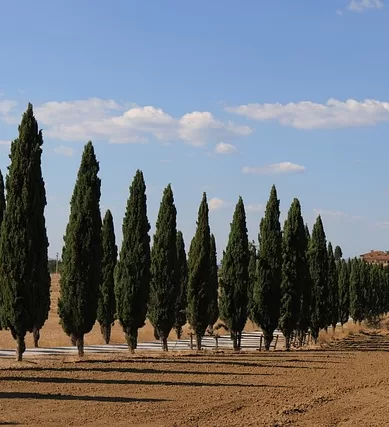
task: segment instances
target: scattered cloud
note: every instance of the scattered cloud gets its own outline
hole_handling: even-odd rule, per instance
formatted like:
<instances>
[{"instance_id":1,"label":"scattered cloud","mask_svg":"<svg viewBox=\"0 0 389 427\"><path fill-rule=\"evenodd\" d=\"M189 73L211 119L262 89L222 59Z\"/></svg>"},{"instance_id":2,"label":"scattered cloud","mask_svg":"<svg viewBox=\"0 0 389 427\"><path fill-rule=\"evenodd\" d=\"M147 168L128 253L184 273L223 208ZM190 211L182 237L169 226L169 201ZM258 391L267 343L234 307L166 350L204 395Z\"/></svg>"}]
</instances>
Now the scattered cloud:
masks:
<instances>
[{"instance_id":1,"label":"scattered cloud","mask_svg":"<svg viewBox=\"0 0 389 427\"><path fill-rule=\"evenodd\" d=\"M282 162L280 163L271 164L261 167L251 167L247 166L243 167L242 172L244 174L285 174L303 172L305 171L305 167L301 165L296 164L289 162Z\"/></svg>"},{"instance_id":2,"label":"scattered cloud","mask_svg":"<svg viewBox=\"0 0 389 427\"><path fill-rule=\"evenodd\" d=\"M215 152L219 154L231 154L237 152L237 148L233 145L228 143L220 142L215 148Z\"/></svg>"},{"instance_id":3,"label":"scattered cloud","mask_svg":"<svg viewBox=\"0 0 389 427\"><path fill-rule=\"evenodd\" d=\"M0 120L1 120L7 123L12 123L16 120L12 116L12 110L17 106L17 102L15 101L3 99L1 100L0 101Z\"/></svg>"},{"instance_id":4,"label":"scattered cloud","mask_svg":"<svg viewBox=\"0 0 389 427\"><path fill-rule=\"evenodd\" d=\"M369 9L380 9L384 7L384 1L382 0L351 0L347 8L352 11L355 12L362 12Z\"/></svg>"},{"instance_id":5,"label":"scattered cloud","mask_svg":"<svg viewBox=\"0 0 389 427\"><path fill-rule=\"evenodd\" d=\"M339 16L343 16L343 11L338 9L337 11L336 9L336 14Z\"/></svg>"},{"instance_id":6,"label":"scattered cloud","mask_svg":"<svg viewBox=\"0 0 389 427\"><path fill-rule=\"evenodd\" d=\"M281 103L250 104L228 107L226 109L227 111L259 121L265 121L276 120L282 125L302 129L334 128L364 126L371 126L383 122L389 122L389 102L384 102L371 99L367 99L363 101L359 101L352 99L341 101L331 98L324 104L316 103L309 101L302 101L297 103L279 104Z\"/></svg>"},{"instance_id":7,"label":"scattered cloud","mask_svg":"<svg viewBox=\"0 0 389 427\"><path fill-rule=\"evenodd\" d=\"M249 212L255 212L253 213L263 212L264 210L264 205L260 204L250 204L246 206L246 210Z\"/></svg>"},{"instance_id":8,"label":"scattered cloud","mask_svg":"<svg viewBox=\"0 0 389 427\"><path fill-rule=\"evenodd\" d=\"M107 100L96 98L66 102L48 102L35 108L35 113L39 123L43 125L46 136L65 141L107 140L112 143L148 142L149 138L155 138L163 143L180 140L195 146L202 146L216 139L223 140L249 135L252 131L249 127L236 124L231 121L223 122L214 117L212 113L195 111L185 114L180 117L173 117L161 109L153 106L140 106L118 103L113 100Z\"/></svg>"},{"instance_id":9,"label":"scattered cloud","mask_svg":"<svg viewBox=\"0 0 389 427\"><path fill-rule=\"evenodd\" d=\"M223 209L229 206L231 204L219 198L214 197L209 200L209 202L208 203L210 211Z\"/></svg>"},{"instance_id":10,"label":"scattered cloud","mask_svg":"<svg viewBox=\"0 0 389 427\"><path fill-rule=\"evenodd\" d=\"M11 141L9 140L0 140L0 145L10 145L11 143Z\"/></svg>"},{"instance_id":11,"label":"scattered cloud","mask_svg":"<svg viewBox=\"0 0 389 427\"><path fill-rule=\"evenodd\" d=\"M67 147L63 145L59 146L54 148L54 152L58 155L69 157L73 156L74 154L74 149L70 147Z\"/></svg>"},{"instance_id":12,"label":"scattered cloud","mask_svg":"<svg viewBox=\"0 0 389 427\"><path fill-rule=\"evenodd\" d=\"M377 227L382 228L389 228L389 221L384 221L382 222L377 222L376 225Z\"/></svg>"},{"instance_id":13,"label":"scattered cloud","mask_svg":"<svg viewBox=\"0 0 389 427\"><path fill-rule=\"evenodd\" d=\"M159 163L167 164L172 163L172 160L170 159L163 159L159 161L161 162Z\"/></svg>"}]
</instances>

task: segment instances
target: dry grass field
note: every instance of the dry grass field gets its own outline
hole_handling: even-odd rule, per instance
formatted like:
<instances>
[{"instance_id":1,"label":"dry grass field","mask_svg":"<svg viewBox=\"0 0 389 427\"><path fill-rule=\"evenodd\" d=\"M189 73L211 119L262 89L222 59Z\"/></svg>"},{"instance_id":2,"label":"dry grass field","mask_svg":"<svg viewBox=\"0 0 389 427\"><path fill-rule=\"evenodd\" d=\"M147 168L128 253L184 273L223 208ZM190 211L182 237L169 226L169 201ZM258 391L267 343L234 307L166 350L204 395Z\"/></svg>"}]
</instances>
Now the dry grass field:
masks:
<instances>
[{"instance_id":1,"label":"dry grass field","mask_svg":"<svg viewBox=\"0 0 389 427\"><path fill-rule=\"evenodd\" d=\"M389 417L389 335L382 331L362 331L356 327L349 327L332 339L330 334L321 336L321 342L317 349L287 352L281 351L235 353L231 351L190 353L146 353L111 355L87 355L83 362L74 356L37 356L18 363L9 358L0 358L0 425L59 426L160 426L267 426L272 427L303 426L307 427L324 426L354 427L387 426ZM69 341L60 328L54 303L50 317L42 333L42 346L69 345ZM99 330L95 328L85 341L89 344L102 343ZM14 348L14 343L8 338L9 332L1 332L0 337L1 347ZM150 325L141 330L140 339L153 339ZM113 336L113 342L123 342L123 335L116 325ZM57 301L58 291L54 276L53 303Z\"/></svg>"}]
</instances>

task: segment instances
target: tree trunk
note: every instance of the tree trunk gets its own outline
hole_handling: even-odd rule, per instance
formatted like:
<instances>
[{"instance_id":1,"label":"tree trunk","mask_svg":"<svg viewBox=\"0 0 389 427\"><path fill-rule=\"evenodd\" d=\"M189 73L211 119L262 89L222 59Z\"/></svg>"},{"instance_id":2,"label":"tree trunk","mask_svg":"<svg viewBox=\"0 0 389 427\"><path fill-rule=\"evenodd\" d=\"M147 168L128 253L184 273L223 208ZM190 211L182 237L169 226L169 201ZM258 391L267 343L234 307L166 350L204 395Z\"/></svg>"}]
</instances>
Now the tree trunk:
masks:
<instances>
[{"instance_id":1,"label":"tree trunk","mask_svg":"<svg viewBox=\"0 0 389 427\"><path fill-rule=\"evenodd\" d=\"M238 350L237 335L235 332L231 332L231 338L233 342L233 350L236 351Z\"/></svg>"},{"instance_id":2,"label":"tree trunk","mask_svg":"<svg viewBox=\"0 0 389 427\"><path fill-rule=\"evenodd\" d=\"M242 333L241 331L237 333L237 345L239 350L241 350L241 343Z\"/></svg>"},{"instance_id":3,"label":"tree trunk","mask_svg":"<svg viewBox=\"0 0 389 427\"><path fill-rule=\"evenodd\" d=\"M127 330L125 333L125 338L130 352L133 354L135 353L135 350L137 346L137 333L136 335L132 334L130 330Z\"/></svg>"},{"instance_id":4,"label":"tree trunk","mask_svg":"<svg viewBox=\"0 0 389 427\"><path fill-rule=\"evenodd\" d=\"M182 335L182 327L178 327L174 330L176 331L177 339L180 340Z\"/></svg>"},{"instance_id":5,"label":"tree trunk","mask_svg":"<svg viewBox=\"0 0 389 427\"><path fill-rule=\"evenodd\" d=\"M71 342L72 346L76 346L76 341L77 339L75 335L73 334L71 334L70 337Z\"/></svg>"},{"instance_id":6,"label":"tree trunk","mask_svg":"<svg viewBox=\"0 0 389 427\"><path fill-rule=\"evenodd\" d=\"M299 331L298 334L298 336L299 346L302 347L304 343L304 333L303 331Z\"/></svg>"},{"instance_id":7,"label":"tree trunk","mask_svg":"<svg viewBox=\"0 0 389 427\"><path fill-rule=\"evenodd\" d=\"M77 349L78 351L78 355L80 358L84 357L84 335L80 335L82 336L77 337L76 342Z\"/></svg>"},{"instance_id":8,"label":"tree trunk","mask_svg":"<svg viewBox=\"0 0 389 427\"><path fill-rule=\"evenodd\" d=\"M270 346L272 341L273 341L273 333L268 332L264 331L264 342L265 350L270 350Z\"/></svg>"},{"instance_id":9,"label":"tree trunk","mask_svg":"<svg viewBox=\"0 0 389 427\"><path fill-rule=\"evenodd\" d=\"M37 348L39 347L40 331L41 330L35 327L34 326L33 333L32 331L33 335L34 347Z\"/></svg>"},{"instance_id":10,"label":"tree trunk","mask_svg":"<svg viewBox=\"0 0 389 427\"><path fill-rule=\"evenodd\" d=\"M100 326L101 332L103 336L105 344L109 344L111 335L111 326L110 324L108 325L102 325Z\"/></svg>"},{"instance_id":11,"label":"tree trunk","mask_svg":"<svg viewBox=\"0 0 389 427\"><path fill-rule=\"evenodd\" d=\"M156 340L160 340L160 337L156 328L155 326L154 329L154 337Z\"/></svg>"},{"instance_id":12,"label":"tree trunk","mask_svg":"<svg viewBox=\"0 0 389 427\"><path fill-rule=\"evenodd\" d=\"M332 333L335 334L336 328L336 323L334 324L332 324Z\"/></svg>"},{"instance_id":13,"label":"tree trunk","mask_svg":"<svg viewBox=\"0 0 389 427\"><path fill-rule=\"evenodd\" d=\"M17 344L16 353L16 360L18 361L22 361L22 356L25 350L25 341L24 336L17 336L16 340Z\"/></svg>"},{"instance_id":14,"label":"tree trunk","mask_svg":"<svg viewBox=\"0 0 389 427\"><path fill-rule=\"evenodd\" d=\"M285 347L286 351L290 351L291 339L291 338L290 334L286 334L285 337Z\"/></svg>"},{"instance_id":15,"label":"tree trunk","mask_svg":"<svg viewBox=\"0 0 389 427\"><path fill-rule=\"evenodd\" d=\"M163 351L167 352L168 350L167 337L162 337L161 340L162 347Z\"/></svg>"},{"instance_id":16,"label":"tree trunk","mask_svg":"<svg viewBox=\"0 0 389 427\"><path fill-rule=\"evenodd\" d=\"M202 338L199 334L196 334L196 338L197 350L201 350L201 346Z\"/></svg>"}]
</instances>

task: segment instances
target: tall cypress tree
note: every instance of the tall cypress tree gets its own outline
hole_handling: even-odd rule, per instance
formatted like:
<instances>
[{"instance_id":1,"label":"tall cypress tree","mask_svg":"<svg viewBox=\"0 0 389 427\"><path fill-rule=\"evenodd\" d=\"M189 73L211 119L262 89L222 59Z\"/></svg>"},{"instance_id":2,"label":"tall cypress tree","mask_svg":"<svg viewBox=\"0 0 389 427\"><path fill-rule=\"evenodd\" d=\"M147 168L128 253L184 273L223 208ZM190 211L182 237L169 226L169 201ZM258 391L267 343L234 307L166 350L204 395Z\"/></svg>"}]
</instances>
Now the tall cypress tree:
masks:
<instances>
[{"instance_id":1,"label":"tall cypress tree","mask_svg":"<svg viewBox=\"0 0 389 427\"><path fill-rule=\"evenodd\" d=\"M254 303L253 298L254 286L256 279L257 268L258 256L256 247L254 241L249 241L248 245L250 258L249 261L249 265L248 270L249 274L248 285L248 318L253 322L255 322L254 317Z\"/></svg>"},{"instance_id":2,"label":"tall cypress tree","mask_svg":"<svg viewBox=\"0 0 389 427\"><path fill-rule=\"evenodd\" d=\"M196 233L191 242L188 260L188 273L187 316L191 327L194 331L196 335L197 349L201 351L201 342L209 322L209 300L210 302L209 289L210 257L210 233L208 213L209 212L206 193L203 193L203 197L199 208Z\"/></svg>"},{"instance_id":3,"label":"tall cypress tree","mask_svg":"<svg viewBox=\"0 0 389 427\"><path fill-rule=\"evenodd\" d=\"M334 252L335 261L337 261L337 262L341 260L343 256L342 249L341 250L340 246L336 246Z\"/></svg>"},{"instance_id":4,"label":"tall cypress tree","mask_svg":"<svg viewBox=\"0 0 389 427\"><path fill-rule=\"evenodd\" d=\"M183 235L181 231L177 231L177 240L176 244L177 256L177 272L178 276L177 278L179 285L179 291L175 307L175 319L174 328L177 335L177 339L181 339L182 328L186 323L187 290L188 278L188 269L187 260Z\"/></svg>"},{"instance_id":5,"label":"tall cypress tree","mask_svg":"<svg viewBox=\"0 0 389 427\"><path fill-rule=\"evenodd\" d=\"M301 307L301 303L303 292L303 287L306 280L307 261L306 258L306 233L304 223L301 214L301 207L298 199L294 199L288 213L287 221L285 221L283 235L283 254L282 275L281 296L280 323L280 328L285 337L286 349L290 350L290 341L293 331L297 329Z\"/></svg>"},{"instance_id":6,"label":"tall cypress tree","mask_svg":"<svg viewBox=\"0 0 389 427\"><path fill-rule=\"evenodd\" d=\"M50 278L48 270L48 257L47 253L48 245L44 214L46 203L45 188L41 168L41 159L43 139L33 112L32 104L28 104L28 108L23 115L19 130L19 136L11 145L9 174L6 181L7 193L7 204L4 212L4 184L1 178L0 210L2 217L0 244L0 291L1 311L0 316L3 327L10 329L13 337L17 342L17 360L22 360L22 355L25 349L25 336L27 332L39 331L47 318L50 304ZM39 332L35 332L34 336L36 345L39 338Z\"/></svg>"},{"instance_id":7,"label":"tall cypress tree","mask_svg":"<svg viewBox=\"0 0 389 427\"><path fill-rule=\"evenodd\" d=\"M136 349L137 343L138 329L145 325L150 285L150 239L149 235L150 225L147 218L146 187L142 171L137 170L130 189L130 194L123 223L123 239L118 263L116 271L115 294L117 309L117 317L123 329L127 343L131 352Z\"/></svg>"},{"instance_id":8,"label":"tall cypress tree","mask_svg":"<svg viewBox=\"0 0 389 427\"><path fill-rule=\"evenodd\" d=\"M362 261L355 258L351 262L350 285L350 314L354 322L360 322L364 319L363 293L363 270L364 266Z\"/></svg>"},{"instance_id":9,"label":"tall cypress tree","mask_svg":"<svg viewBox=\"0 0 389 427\"><path fill-rule=\"evenodd\" d=\"M328 247L328 278L329 298L328 302L329 318L329 322L332 326L334 332L339 319L339 304L338 281L338 271L336 261L331 242L329 242ZM339 256L339 252L337 255Z\"/></svg>"},{"instance_id":10,"label":"tall cypress tree","mask_svg":"<svg viewBox=\"0 0 389 427\"><path fill-rule=\"evenodd\" d=\"M103 220L101 236L102 246L102 252L101 271L102 271L97 314L97 319L100 325L101 332L103 336L105 343L109 345L111 334L111 328L114 323L115 317L116 307L114 289L114 273L117 261L117 247L115 241L115 236L113 219L111 211L107 210Z\"/></svg>"},{"instance_id":11,"label":"tall cypress tree","mask_svg":"<svg viewBox=\"0 0 389 427\"><path fill-rule=\"evenodd\" d=\"M308 225L306 223L305 228L305 239L303 245L305 248L305 264L304 268L305 276L304 280L301 283L301 292L300 309L297 324L297 330L299 338L299 342L300 346L302 346L304 339L305 334L307 333L310 325L311 311L310 313L311 306L312 284L309 269L309 254L310 234Z\"/></svg>"},{"instance_id":12,"label":"tall cypress tree","mask_svg":"<svg viewBox=\"0 0 389 427\"><path fill-rule=\"evenodd\" d=\"M218 268L217 261L216 242L215 238L213 234L211 234L210 239L210 260L209 287L209 320L208 326L212 335L213 331L213 327L217 320L219 316L218 299L218 290L219 286L218 279Z\"/></svg>"},{"instance_id":13,"label":"tall cypress tree","mask_svg":"<svg viewBox=\"0 0 389 427\"><path fill-rule=\"evenodd\" d=\"M179 291L177 255L177 241L176 218L177 213L170 183L164 191L158 215L151 253L151 272L150 295L148 311L148 317L155 329L161 341L162 347L164 351L168 350L167 342L168 336L175 322L175 308Z\"/></svg>"},{"instance_id":14,"label":"tall cypress tree","mask_svg":"<svg viewBox=\"0 0 389 427\"><path fill-rule=\"evenodd\" d=\"M90 332L96 320L99 290L101 279L101 216L99 208L101 181L98 176L99 164L96 158L92 142L90 141L85 145L79 170L71 201L69 221L67 225L62 254L62 265L60 281L60 297L58 303L58 312L61 324L66 334L70 336L72 343L76 345L81 358L84 354L84 335Z\"/></svg>"},{"instance_id":15,"label":"tall cypress tree","mask_svg":"<svg viewBox=\"0 0 389 427\"><path fill-rule=\"evenodd\" d=\"M249 252L245 210L243 201L240 196L236 206L231 225L228 243L222 262L221 278L220 317L225 323L232 336L234 350L240 350L241 344L241 335L247 320L248 290L250 253Z\"/></svg>"},{"instance_id":16,"label":"tall cypress tree","mask_svg":"<svg viewBox=\"0 0 389 427\"><path fill-rule=\"evenodd\" d=\"M6 206L5 193L4 183L3 176L1 170L0 171L0 228L1 230L1 225L3 221L4 214Z\"/></svg>"},{"instance_id":17,"label":"tall cypress tree","mask_svg":"<svg viewBox=\"0 0 389 427\"><path fill-rule=\"evenodd\" d=\"M309 253L310 275L312 283L311 308L311 328L312 336L316 342L320 329L328 327L328 321L329 317L328 312L328 301L329 297L328 280L328 257L326 239L322 222L320 215L319 215L313 227L312 234L310 241Z\"/></svg>"},{"instance_id":18,"label":"tall cypress tree","mask_svg":"<svg viewBox=\"0 0 389 427\"><path fill-rule=\"evenodd\" d=\"M339 271L338 276L338 280L339 310L339 320L342 326L348 321L350 313L349 314L350 304L350 296L349 292L350 284L350 279L347 265L346 261L342 259L339 264L338 271Z\"/></svg>"},{"instance_id":19,"label":"tall cypress tree","mask_svg":"<svg viewBox=\"0 0 389 427\"><path fill-rule=\"evenodd\" d=\"M282 237L279 219L280 214L279 203L275 186L273 185L265 211L265 215L260 224L260 244L257 281L254 288L255 318L256 323L260 325L264 335L265 349L268 350L272 341L274 331L278 326L280 311L280 295L281 279L282 257Z\"/></svg>"}]
</instances>

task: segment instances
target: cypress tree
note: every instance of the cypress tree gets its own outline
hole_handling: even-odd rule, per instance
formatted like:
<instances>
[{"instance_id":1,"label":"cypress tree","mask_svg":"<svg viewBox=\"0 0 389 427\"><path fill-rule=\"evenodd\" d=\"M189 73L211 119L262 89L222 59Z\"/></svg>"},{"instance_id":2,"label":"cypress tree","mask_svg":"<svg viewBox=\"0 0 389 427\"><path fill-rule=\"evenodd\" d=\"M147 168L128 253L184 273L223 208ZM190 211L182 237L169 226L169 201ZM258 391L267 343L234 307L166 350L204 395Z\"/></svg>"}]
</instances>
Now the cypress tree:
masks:
<instances>
[{"instance_id":1,"label":"cypress tree","mask_svg":"<svg viewBox=\"0 0 389 427\"><path fill-rule=\"evenodd\" d=\"M349 294L350 280L348 269L346 261L342 259L339 264L338 284L339 306L339 320L342 326L347 322L349 318L350 296Z\"/></svg>"},{"instance_id":2,"label":"cypress tree","mask_svg":"<svg viewBox=\"0 0 389 427\"><path fill-rule=\"evenodd\" d=\"M204 334L209 323L209 284L210 262L210 233L208 213L209 212L206 193L203 193L203 197L199 208L196 232L191 242L188 260L188 273L187 316L191 327L195 332L197 344L197 349L201 351L201 341Z\"/></svg>"},{"instance_id":3,"label":"cypress tree","mask_svg":"<svg viewBox=\"0 0 389 427\"><path fill-rule=\"evenodd\" d=\"M208 327L211 334L213 334L213 327L219 316L218 299L218 290L219 286L218 279L218 269L217 260L216 243L215 238L213 234L211 234L210 239L210 262L209 285L209 320Z\"/></svg>"},{"instance_id":4,"label":"cypress tree","mask_svg":"<svg viewBox=\"0 0 389 427\"><path fill-rule=\"evenodd\" d=\"M305 238L303 246L305 247L305 252L304 279L301 283L301 292L300 309L298 318L297 323L297 331L299 338L299 342L300 346L303 346L304 338L308 331L310 325L311 311L310 313L311 305L312 283L309 271L309 253L308 253L310 238L310 234L308 225L306 223L305 228Z\"/></svg>"},{"instance_id":5,"label":"cypress tree","mask_svg":"<svg viewBox=\"0 0 389 427\"><path fill-rule=\"evenodd\" d=\"M328 279L329 297L328 301L329 317L330 324L331 324L334 332L339 319L339 304L338 281L338 271L336 261L331 242L329 242L328 247Z\"/></svg>"},{"instance_id":6,"label":"cypress tree","mask_svg":"<svg viewBox=\"0 0 389 427\"><path fill-rule=\"evenodd\" d=\"M280 293L281 279L282 257L282 237L279 219L280 214L279 203L275 186L273 185L265 211L265 215L260 224L260 240L259 256L257 280L255 285L254 292L255 313L254 316L256 323L260 325L264 335L265 349L268 350L272 341L274 331L278 326L280 311Z\"/></svg>"},{"instance_id":7,"label":"cypress tree","mask_svg":"<svg viewBox=\"0 0 389 427\"><path fill-rule=\"evenodd\" d=\"M3 221L4 214L6 206L5 196L5 192L3 176L1 170L0 171L0 228L1 230L1 225Z\"/></svg>"},{"instance_id":8,"label":"cypress tree","mask_svg":"<svg viewBox=\"0 0 389 427\"><path fill-rule=\"evenodd\" d=\"M177 278L179 285L179 291L178 296L176 301L175 312L175 319L174 328L177 335L177 339L181 338L182 331L182 327L186 324L186 316L187 294L188 272L187 258L186 256L185 245L182 232L177 230L177 240L176 244L177 256L177 272L178 276Z\"/></svg>"},{"instance_id":9,"label":"cypress tree","mask_svg":"<svg viewBox=\"0 0 389 427\"><path fill-rule=\"evenodd\" d=\"M301 307L301 303L303 292L303 287L306 280L306 270L307 266L306 255L306 232L302 216L300 202L295 198L289 210L287 220L285 221L283 235L283 256L282 273L281 296L280 320L279 325L285 337L286 349L290 350L290 342L293 331L297 329Z\"/></svg>"},{"instance_id":10,"label":"cypress tree","mask_svg":"<svg viewBox=\"0 0 389 427\"><path fill-rule=\"evenodd\" d=\"M96 320L99 290L101 279L101 216L99 208L101 181L98 176L99 164L96 158L92 142L90 141L85 145L79 170L71 201L69 221L67 225L62 254L62 265L60 281L60 297L58 303L58 312L61 324L66 334L70 336L72 343L76 345L81 358L84 354L84 335L90 332Z\"/></svg>"},{"instance_id":11,"label":"cypress tree","mask_svg":"<svg viewBox=\"0 0 389 427\"><path fill-rule=\"evenodd\" d=\"M161 341L162 347L164 351L168 350L167 342L168 336L175 322L175 309L177 298L179 294L179 287L177 266L177 241L176 218L177 213L170 183L164 191L158 215L151 253L151 272L150 295L148 313L148 317L155 329Z\"/></svg>"},{"instance_id":12,"label":"cypress tree","mask_svg":"<svg viewBox=\"0 0 389 427\"><path fill-rule=\"evenodd\" d=\"M228 243L223 257L221 275L220 317L225 323L232 336L234 350L240 350L241 346L241 335L247 320L248 290L249 273L248 270L250 258L246 222L246 217L243 200L240 196L236 206L231 225Z\"/></svg>"},{"instance_id":13,"label":"cypress tree","mask_svg":"<svg viewBox=\"0 0 389 427\"><path fill-rule=\"evenodd\" d=\"M127 343L131 352L136 349L137 343L138 329L145 325L150 285L150 239L149 235L150 225L147 218L146 187L142 171L137 170L130 189L130 194L123 223L123 239L118 263L116 271L115 290L117 317L123 329Z\"/></svg>"},{"instance_id":14,"label":"cypress tree","mask_svg":"<svg viewBox=\"0 0 389 427\"><path fill-rule=\"evenodd\" d=\"M43 139L33 112L32 104L28 104L28 108L23 115L19 130L19 137L12 142L11 148L9 174L6 181L7 195L7 203L5 209L4 192L4 183L1 176L0 195L1 228L0 247L0 291L1 311L0 316L3 327L9 329L17 344L16 358L19 362L25 349L25 336L27 332L34 332L34 339L36 346L39 338L39 330L47 319L50 303L50 278L48 270L48 257L47 253L48 245L44 214L46 203L46 193L41 168L41 159Z\"/></svg>"},{"instance_id":15,"label":"cypress tree","mask_svg":"<svg viewBox=\"0 0 389 427\"><path fill-rule=\"evenodd\" d=\"M249 241L248 245L250 258L249 260L248 275L249 273L248 286L248 317L253 323L255 322L254 317L254 303L253 298L254 286L256 279L258 256L256 247L254 241Z\"/></svg>"},{"instance_id":16,"label":"cypress tree","mask_svg":"<svg viewBox=\"0 0 389 427\"><path fill-rule=\"evenodd\" d=\"M363 287L362 283L363 279L363 262L355 258L351 262L350 285L350 314L354 322L354 323L358 322L360 323L363 319L364 312L363 301L363 297L362 295L363 291Z\"/></svg>"},{"instance_id":17,"label":"cypress tree","mask_svg":"<svg viewBox=\"0 0 389 427\"><path fill-rule=\"evenodd\" d=\"M310 323L312 336L316 342L320 329L328 326L329 315L328 314L328 301L329 297L328 282L328 257L326 239L322 222L320 215L319 215L313 227L312 234L310 241L309 253L310 275L312 283L311 308L311 321Z\"/></svg>"},{"instance_id":18,"label":"cypress tree","mask_svg":"<svg viewBox=\"0 0 389 427\"><path fill-rule=\"evenodd\" d=\"M341 260L343 256L342 249L341 250L340 246L336 246L335 249L334 253L335 261L337 261L337 262Z\"/></svg>"},{"instance_id":19,"label":"cypress tree","mask_svg":"<svg viewBox=\"0 0 389 427\"><path fill-rule=\"evenodd\" d=\"M103 337L106 344L109 344L111 335L111 328L114 323L115 317L116 307L114 291L114 273L117 261L117 247L115 241L115 236L113 218L110 210L107 210L103 220L101 235L102 249L101 272L102 270L97 313L97 319L100 325L100 329Z\"/></svg>"}]
</instances>

